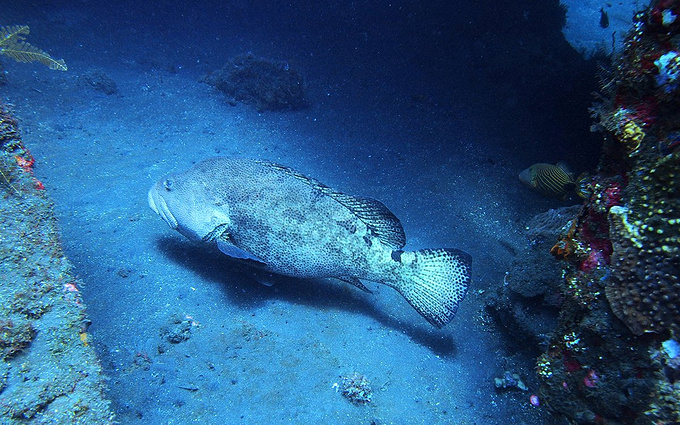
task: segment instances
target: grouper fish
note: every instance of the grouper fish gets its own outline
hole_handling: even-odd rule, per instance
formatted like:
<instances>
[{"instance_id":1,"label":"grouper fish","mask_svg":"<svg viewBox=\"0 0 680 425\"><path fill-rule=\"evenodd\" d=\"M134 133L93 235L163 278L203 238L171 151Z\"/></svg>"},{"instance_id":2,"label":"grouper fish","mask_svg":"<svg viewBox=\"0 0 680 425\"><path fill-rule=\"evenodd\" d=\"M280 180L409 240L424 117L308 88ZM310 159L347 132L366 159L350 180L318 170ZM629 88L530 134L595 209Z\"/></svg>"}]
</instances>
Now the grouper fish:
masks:
<instances>
[{"instance_id":1,"label":"grouper fish","mask_svg":"<svg viewBox=\"0 0 680 425\"><path fill-rule=\"evenodd\" d=\"M200 162L185 172L170 175L157 182L148 193L149 206L172 228L193 241L216 244L223 253L275 273L302 278L337 278L368 291L361 280L382 283L395 289L430 323L439 329L454 317L471 281L471 256L457 249L426 249L415 251L403 251L406 240L400 220L384 205L373 199L344 194L287 167L265 161L239 158L217 157Z\"/></svg>"}]
</instances>

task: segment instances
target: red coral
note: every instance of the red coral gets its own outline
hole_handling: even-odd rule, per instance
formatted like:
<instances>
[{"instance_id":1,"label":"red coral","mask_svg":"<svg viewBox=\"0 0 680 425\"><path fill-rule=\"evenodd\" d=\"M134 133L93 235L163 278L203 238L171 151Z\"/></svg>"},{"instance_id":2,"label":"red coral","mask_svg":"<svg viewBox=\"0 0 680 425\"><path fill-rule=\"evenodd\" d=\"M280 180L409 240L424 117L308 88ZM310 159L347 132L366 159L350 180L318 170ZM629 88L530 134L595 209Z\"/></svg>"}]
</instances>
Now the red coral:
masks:
<instances>
[{"instance_id":1,"label":"red coral","mask_svg":"<svg viewBox=\"0 0 680 425\"><path fill-rule=\"evenodd\" d=\"M566 372L571 373L576 372L581 370L582 368L581 364L567 352L565 352L563 356L563 362Z\"/></svg>"},{"instance_id":2,"label":"red coral","mask_svg":"<svg viewBox=\"0 0 680 425\"><path fill-rule=\"evenodd\" d=\"M604 199L607 212L611 207L616 206L621 204L621 193L622 189L620 184L617 182L612 182L604 191Z\"/></svg>"},{"instance_id":3,"label":"red coral","mask_svg":"<svg viewBox=\"0 0 680 425\"><path fill-rule=\"evenodd\" d=\"M635 121L640 123L647 127L653 125L657 118L657 108L658 106L656 98L653 96L646 96L641 102L637 104L632 107L632 117Z\"/></svg>"}]
</instances>

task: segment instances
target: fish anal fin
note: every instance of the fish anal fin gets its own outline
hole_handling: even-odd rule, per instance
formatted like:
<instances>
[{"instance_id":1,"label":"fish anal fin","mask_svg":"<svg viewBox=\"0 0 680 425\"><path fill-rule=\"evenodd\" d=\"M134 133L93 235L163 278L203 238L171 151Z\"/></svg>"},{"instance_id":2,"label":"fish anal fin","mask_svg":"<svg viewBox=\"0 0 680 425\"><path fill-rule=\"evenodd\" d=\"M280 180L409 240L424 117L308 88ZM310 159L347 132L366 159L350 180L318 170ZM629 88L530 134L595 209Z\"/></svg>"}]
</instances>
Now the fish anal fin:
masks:
<instances>
[{"instance_id":1,"label":"fish anal fin","mask_svg":"<svg viewBox=\"0 0 680 425\"><path fill-rule=\"evenodd\" d=\"M337 278L342 281L350 284L360 289L365 292L370 293L374 293L364 285L358 278L350 277L340 277L342 278Z\"/></svg>"}]
</instances>

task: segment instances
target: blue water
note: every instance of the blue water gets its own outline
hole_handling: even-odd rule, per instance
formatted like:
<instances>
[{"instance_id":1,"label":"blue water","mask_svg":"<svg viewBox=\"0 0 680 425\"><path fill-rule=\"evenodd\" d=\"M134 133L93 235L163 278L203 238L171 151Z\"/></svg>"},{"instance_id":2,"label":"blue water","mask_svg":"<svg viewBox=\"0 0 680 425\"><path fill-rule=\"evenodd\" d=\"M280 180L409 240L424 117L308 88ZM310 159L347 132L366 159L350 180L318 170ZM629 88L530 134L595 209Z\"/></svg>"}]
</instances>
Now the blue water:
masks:
<instances>
[{"instance_id":1,"label":"blue water","mask_svg":"<svg viewBox=\"0 0 680 425\"><path fill-rule=\"evenodd\" d=\"M7 80L0 93L20 118L25 143L37 159L35 171L55 203L66 251L86 285L82 290L92 322L89 331L108 378L108 392L120 424L328 423L333 424L556 424L544 407L531 407L528 396L539 389L533 372L535 351L515 348L483 312L484 294L500 286L514 254L507 246L523 247L523 221L536 214L563 205L528 191L516 177L530 163L566 160L578 171L594 168L600 144L589 131L588 107L596 85L593 63L584 62L561 38L562 12L557 1L479 2L463 5L446 2L255 2L23 1L4 1L0 25L26 24L31 27L30 42L69 64L68 72L51 71L39 64L23 64L2 58ZM474 259L473 284L454 321L440 331L427 324L393 289L368 282L372 295L335 280L308 281L276 276L264 284L214 250L192 244L166 226L147 205L147 189L162 176L214 155L235 155L266 159L290 166L344 192L380 199L400 218L407 234L407 249L454 247L470 253ZM304 75L310 107L299 111L259 112L249 104L228 105L223 94L200 80L233 57L247 53L287 64ZM373 389L372 402L357 407L344 398L335 385L354 372L366 375ZM530 392L497 392L492 379L509 368L519 372L530 387ZM118 93L108 95L89 86L81 78L97 70L116 82ZM166 336L180 327L189 339L171 344Z\"/></svg>"}]
</instances>

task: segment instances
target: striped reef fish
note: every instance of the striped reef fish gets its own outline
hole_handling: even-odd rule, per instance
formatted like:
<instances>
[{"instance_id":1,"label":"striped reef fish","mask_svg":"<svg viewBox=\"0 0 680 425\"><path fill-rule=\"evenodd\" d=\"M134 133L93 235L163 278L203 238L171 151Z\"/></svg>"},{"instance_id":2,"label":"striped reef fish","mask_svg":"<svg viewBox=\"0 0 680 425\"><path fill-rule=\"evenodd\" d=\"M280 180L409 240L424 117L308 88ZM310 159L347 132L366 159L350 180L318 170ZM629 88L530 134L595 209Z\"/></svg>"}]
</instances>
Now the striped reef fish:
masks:
<instances>
[{"instance_id":1,"label":"striped reef fish","mask_svg":"<svg viewBox=\"0 0 680 425\"><path fill-rule=\"evenodd\" d=\"M575 191L580 197L586 197L581 189L581 182L586 175L584 174L575 179L573 174L564 162L560 162L555 165L546 163L537 163L522 171L519 175L519 179L533 189L543 195L564 200L570 192Z\"/></svg>"}]
</instances>

